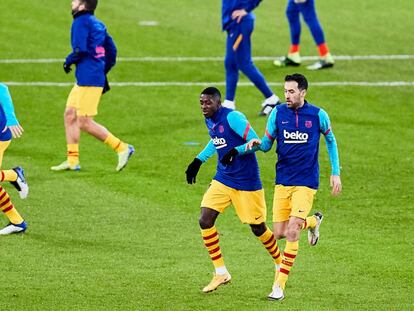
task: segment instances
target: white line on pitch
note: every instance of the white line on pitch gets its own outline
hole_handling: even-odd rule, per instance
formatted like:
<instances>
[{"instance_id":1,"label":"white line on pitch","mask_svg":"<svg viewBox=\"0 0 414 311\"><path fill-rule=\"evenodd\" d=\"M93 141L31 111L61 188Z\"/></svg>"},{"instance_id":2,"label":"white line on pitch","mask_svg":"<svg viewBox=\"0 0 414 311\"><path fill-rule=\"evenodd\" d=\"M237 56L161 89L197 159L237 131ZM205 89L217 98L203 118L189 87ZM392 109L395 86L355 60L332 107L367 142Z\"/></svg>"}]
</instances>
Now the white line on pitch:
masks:
<instances>
[{"instance_id":1,"label":"white line on pitch","mask_svg":"<svg viewBox=\"0 0 414 311\"><path fill-rule=\"evenodd\" d=\"M120 62L214 62L223 61L223 57L219 56L215 57L183 57L177 56L179 57L119 57L116 59ZM414 59L414 55L353 55L355 56L347 55L335 55L335 60L399 60ZM35 59L0 59L0 63L9 64L13 64L20 63L24 64L35 63L63 63L64 59L58 58L37 58ZM253 58L254 61L272 61L278 57L273 56L258 56ZM303 61L317 60L318 56L301 56Z\"/></svg>"},{"instance_id":2,"label":"white line on pitch","mask_svg":"<svg viewBox=\"0 0 414 311\"><path fill-rule=\"evenodd\" d=\"M356 81L340 81L338 82L330 81L328 82L313 82L311 86L319 86L323 87L328 86L357 86L380 87L414 86L414 81L386 81L378 82ZM111 82L110 85L122 87L126 86L147 87L155 87L178 86L190 87L193 86L207 86L209 85L224 86L226 82ZM10 82L2 82L9 86L30 86L53 87L65 87L72 86L73 82L42 82L38 81L34 82L22 82L8 81ZM253 84L249 82L239 82L238 86L244 87L249 86L253 86ZM282 86L282 83L274 82L269 82L269 86Z\"/></svg>"}]
</instances>

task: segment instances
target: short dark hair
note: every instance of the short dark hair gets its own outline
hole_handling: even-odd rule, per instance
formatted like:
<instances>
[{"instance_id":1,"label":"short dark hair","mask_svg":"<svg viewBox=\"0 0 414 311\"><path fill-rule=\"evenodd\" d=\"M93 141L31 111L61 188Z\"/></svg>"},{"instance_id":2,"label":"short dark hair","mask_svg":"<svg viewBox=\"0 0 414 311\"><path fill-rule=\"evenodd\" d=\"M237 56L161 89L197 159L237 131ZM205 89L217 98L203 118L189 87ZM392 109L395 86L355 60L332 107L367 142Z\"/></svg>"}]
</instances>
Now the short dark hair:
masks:
<instances>
[{"instance_id":1,"label":"short dark hair","mask_svg":"<svg viewBox=\"0 0 414 311\"><path fill-rule=\"evenodd\" d=\"M208 87L202 91L200 95L210 95L219 99L221 99L221 94L219 90L215 87Z\"/></svg>"},{"instance_id":2,"label":"short dark hair","mask_svg":"<svg viewBox=\"0 0 414 311\"><path fill-rule=\"evenodd\" d=\"M98 0L82 0L80 1L84 4L87 11L95 11L96 8L98 3Z\"/></svg>"},{"instance_id":3,"label":"short dark hair","mask_svg":"<svg viewBox=\"0 0 414 311\"><path fill-rule=\"evenodd\" d=\"M298 89L301 90L307 90L308 88L308 82L305 76L301 74L297 73L295 73L291 75L286 75L285 80L285 82L292 81L294 81L298 83Z\"/></svg>"}]
</instances>

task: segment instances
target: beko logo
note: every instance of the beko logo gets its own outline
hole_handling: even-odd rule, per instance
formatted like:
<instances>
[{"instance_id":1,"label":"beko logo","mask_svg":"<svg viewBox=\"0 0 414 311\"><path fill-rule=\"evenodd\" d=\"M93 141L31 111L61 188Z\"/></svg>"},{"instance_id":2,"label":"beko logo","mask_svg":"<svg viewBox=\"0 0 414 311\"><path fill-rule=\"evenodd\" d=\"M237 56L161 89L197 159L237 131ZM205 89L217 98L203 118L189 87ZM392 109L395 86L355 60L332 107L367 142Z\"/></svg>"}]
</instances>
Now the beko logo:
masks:
<instances>
[{"instance_id":1,"label":"beko logo","mask_svg":"<svg viewBox=\"0 0 414 311\"><path fill-rule=\"evenodd\" d=\"M292 144L295 143L307 143L309 136L307 133L302 133L298 131L294 132L289 132L285 130L284 129L283 133L285 140L285 141L283 142Z\"/></svg>"},{"instance_id":2,"label":"beko logo","mask_svg":"<svg viewBox=\"0 0 414 311\"><path fill-rule=\"evenodd\" d=\"M226 140L223 138L214 137L216 138L212 138L213 143L216 148L216 149L220 149L226 147L227 145Z\"/></svg>"}]
</instances>

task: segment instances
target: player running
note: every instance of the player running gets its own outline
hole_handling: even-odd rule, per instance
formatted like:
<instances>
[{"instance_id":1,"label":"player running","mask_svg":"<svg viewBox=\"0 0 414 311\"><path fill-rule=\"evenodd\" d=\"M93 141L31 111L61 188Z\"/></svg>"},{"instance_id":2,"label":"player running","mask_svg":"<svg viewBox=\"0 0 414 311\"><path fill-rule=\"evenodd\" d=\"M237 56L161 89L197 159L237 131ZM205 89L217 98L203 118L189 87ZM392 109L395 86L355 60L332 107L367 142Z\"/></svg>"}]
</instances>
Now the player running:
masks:
<instances>
[{"instance_id":1,"label":"player running","mask_svg":"<svg viewBox=\"0 0 414 311\"><path fill-rule=\"evenodd\" d=\"M76 83L69 95L64 116L67 146L67 160L56 166L50 168L55 171L67 170L76 171L80 170L79 159L79 149L80 131L86 132L106 144L118 154L118 164L115 170L120 171L126 166L129 159L134 152L134 147L122 141L111 133L103 126L94 121L101 95L110 89L106 76L115 64L117 51L111 36L107 33L106 26L93 15L97 5L97 0L72 0L72 14L74 19L72 24L71 35L72 52L67 57L63 65L64 72L69 73L72 65L76 64Z\"/></svg>"},{"instance_id":2,"label":"player running","mask_svg":"<svg viewBox=\"0 0 414 311\"><path fill-rule=\"evenodd\" d=\"M284 298L284 292L289 273L298 254L300 231L308 228L308 241L313 247L319 240L319 227L324 216L319 211L312 216L307 217L312 208L313 200L319 185L319 170L318 155L320 134L324 136L327 147L332 170L330 178L330 184L332 188L332 195L337 196L341 191L341 185L339 161L336 139L332 131L328 115L324 110L309 103L305 99L308 87L308 82L302 74L294 74L285 76L284 89L286 104L278 105L271 113L267 122L266 130L262 140L254 139L242 147L247 148L237 148L241 156L252 151L260 150L264 152L269 152L275 140L277 145L276 150L277 155L275 187L273 206L274 235L278 239L286 237L286 244L280 269L276 271L273 288L268 298L274 300L280 300Z\"/></svg>"},{"instance_id":3,"label":"player running","mask_svg":"<svg viewBox=\"0 0 414 311\"><path fill-rule=\"evenodd\" d=\"M213 87L208 87L200 94L200 102L201 108L209 134L211 138L204 150L196 157L186 170L186 177L189 184L195 183L197 174L201 165L217 152L218 156L217 172L203 198L201 204L201 212L199 223L204 244L208 251L215 269L214 277L209 284L203 288L203 292L207 293L215 290L218 286L230 282L231 276L226 267L224 261L219 243L219 235L214 223L219 214L224 212L226 208L233 204L240 221L250 225L252 232L256 235L273 258L275 265L281 264L281 255L272 231L266 225L266 205L258 165L255 154L250 154L233 159L238 152L234 147L243 144L248 140L258 137L243 114L239 112L221 106L221 96L219 90Z\"/></svg>"},{"instance_id":4,"label":"player running","mask_svg":"<svg viewBox=\"0 0 414 311\"><path fill-rule=\"evenodd\" d=\"M23 129L20 125L15 115L13 102L9 90L5 84L0 83L0 168L1 166L4 153L10 144L12 137L19 138L23 133ZM0 232L0 235L6 235L14 233L21 233L26 231L27 225L12 203L8 194L2 186L0 186L0 209L9 220L9 224L4 227ZM20 198L24 199L28 196L29 188L25 179L23 167L16 167L10 170L1 170L0 182L8 181L18 190Z\"/></svg>"}]
</instances>

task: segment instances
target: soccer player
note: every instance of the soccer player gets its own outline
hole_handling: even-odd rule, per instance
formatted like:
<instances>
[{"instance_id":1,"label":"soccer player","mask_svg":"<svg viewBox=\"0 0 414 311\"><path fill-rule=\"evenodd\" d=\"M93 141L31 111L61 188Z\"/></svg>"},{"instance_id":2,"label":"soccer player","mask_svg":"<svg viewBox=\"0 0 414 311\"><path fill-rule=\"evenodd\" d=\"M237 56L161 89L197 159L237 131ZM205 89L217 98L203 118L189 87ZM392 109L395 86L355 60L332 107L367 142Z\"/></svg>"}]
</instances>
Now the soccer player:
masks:
<instances>
[{"instance_id":1,"label":"soccer player","mask_svg":"<svg viewBox=\"0 0 414 311\"><path fill-rule=\"evenodd\" d=\"M235 97L236 89L239 77L239 70L243 72L256 87L258 88L265 98L259 115L264 116L268 115L273 108L279 103L279 97L275 95L268 85L263 75L254 64L251 57L251 37L254 27L255 16L251 11L258 6L261 0L253 0L249 1L243 0L222 0L222 29L227 32L226 54L225 58L226 84L226 98L222 106L235 110Z\"/></svg>"},{"instance_id":2,"label":"soccer player","mask_svg":"<svg viewBox=\"0 0 414 311\"><path fill-rule=\"evenodd\" d=\"M118 164L115 170L120 171L126 166L129 159L134 152L134 147L122 141L111 133L103 126L92 119L96 116L101 95L110 89L106 76L116 61L116 47L104 24L93 15L97 5L97 0L72 0L72 9L73 21L71 31L71 39L72 51L67 57L62 69L68 74L71 70L71 65L76 64L76 83L69 95L64 116L67 146L67 160L59 165L50 168L55 171L70 170L75 171L80 170L79 159L79 150L80 130L85 132L104 142L118 154Z\"/></svg>"},{"instance_id":3,"label":"soccer player","mask_svg":"<svg viewBox=\"0 0 414 311\"><path fill-rule=\"evenodd\" d=\"M200 96L200 104L207 128L211 139L204 149L192 162L186 170L186 177L189 184L195 183L197 174L201 165L217 152L218 156L217 172L203 198L201 204L201 214L199 220L203 242L209 253L210 258L215 268L215 272L213 278L209 284L203 288L203 292L207 293L212 291L221 285L227 283L231 280L231 276L226 267L224 261L219 243L219 235L215 225L216 218L232 203L241 222L249 224L253 233L257 236L272 257L276 266L281 264L281 255L272 231L265 225L266 215L266 207L257 160L254 153L232 159L238 152L233 148L257 136L245 116L241 113L221 106L221 96L219 90L213 87L204 89Z\"/></svg>"},{"instance_id":4,"label":"soccer player","mask_svg":"<svg viewBox=\"0 0 414 311\"><path fill-rule=\"evenodd\" d=\"M332 188L332 195L337 196L341 191L341 185L339 161L336 139L333 133L328 115L324 110L309 103L305 100L308 87L307 79L302 74L294 74L285 76L284 92L286 104L278 105L271 113L267 122L266 130L262 140L254 139L243 146L238 147L237 150L241 156L252 151L260 150L266 152L271 149L275 140L277 144L276 151L278 158L276 165L276 173L273 209L274 235L278 239L286 237L286 244L280 269L275 273L275 280L272 291L268 297L269 299L280 300L284 298L284 291L288 276L298 253L300 232L303 229L308 229L308 240L310 245L314 246L319 240L319 228L323 218L323 214L319 212L307 217L312 208L313 200L319 185L319 170L318 155L320 134L324 135L332 170L330 178L330 184Z\"/></svg>"},{"instance_id":5,"label":"soccer player","mask_svg":"<svg viewBox=\"0 0 414 311\"><path fill-rule=\"evenodd\" d=\"M12 137L19 138L23 133L23 129L19 123L15 115L13 103L8 89L6 85L0 82L0 168L1 166L4 152L10 144ZM0 185L0 209L9 220L9 224L0 230L0 235L6 235L14 233L21 233L27 230L27 225L12 203L10 197L3 187ZM1 182L6 181L10 182L18 191L21 198L24 199L28 196L29 188L25 179L24 170L20 167L16 167L10 170L1 170Z\"/></svg>"},{"instance_id":6,"label":"soccer player","mask_svg":"<svg viewBox=\"0 0 414 311\"><path fill-rule=\"evenodd\" d=\"M287 56L283 57L279 60L274 60L274 65L279 67L286 66L298 66L301 64L300 51L300 41L301 29L300 14L302 14L303 18L311 32L314 40L317 46L320 58L321 59L306 68L310 70L317 70L334 67L334 60L330 52L327 44L325 40L324 33L316 13L315 4L315 0L288 0L286 11L286 15L289 20L291 44Z\"/></svg>"}]
</instances>

